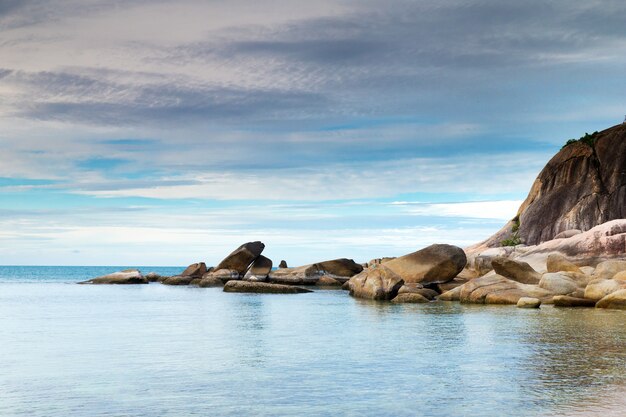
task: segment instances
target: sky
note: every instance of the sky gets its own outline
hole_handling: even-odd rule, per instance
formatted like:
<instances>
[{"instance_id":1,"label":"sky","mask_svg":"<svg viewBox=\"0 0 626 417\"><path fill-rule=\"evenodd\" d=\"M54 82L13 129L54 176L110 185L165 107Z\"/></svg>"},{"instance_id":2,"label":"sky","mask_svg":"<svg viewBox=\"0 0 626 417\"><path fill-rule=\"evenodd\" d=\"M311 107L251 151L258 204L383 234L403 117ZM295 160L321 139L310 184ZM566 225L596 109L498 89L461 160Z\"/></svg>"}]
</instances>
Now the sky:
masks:
<instances>
[{"instance_id":1,"label":"sky","mask_svg":"<svg viewBox=\"0 0 626 417\"><path fill-rule=\"evenodd\" d=\"M376 257L402 255L436 242L466 246L488 237L514 215L540 170L567 140L623 122L626 111L626 2L615 0L555 1L453 0L414 1L344 0L177 0L0 0L0 265L185 265L202 260L213 266L242 242L262 240L269 258L295 265L348 256L362 263Z\"/></svg>"}]
</instances>

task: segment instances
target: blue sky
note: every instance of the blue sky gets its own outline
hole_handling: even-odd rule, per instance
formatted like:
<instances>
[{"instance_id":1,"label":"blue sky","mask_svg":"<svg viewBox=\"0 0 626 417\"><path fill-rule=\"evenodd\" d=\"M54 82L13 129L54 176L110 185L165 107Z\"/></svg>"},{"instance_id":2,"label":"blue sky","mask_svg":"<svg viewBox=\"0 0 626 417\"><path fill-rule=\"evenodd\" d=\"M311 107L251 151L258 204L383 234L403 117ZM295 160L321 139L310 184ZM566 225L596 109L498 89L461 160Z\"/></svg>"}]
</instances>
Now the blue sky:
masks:
<instances>
[{"instance_id":1,"label":"blue sky","mask_svg":"<svg viewBox=\"0 0 626 417\"><path fill-rule=\"evenodd\" d=\"M514 215L538 172L567 139L620 123L626 112L626 4L619 1L532 1L473 0L405 1L349 0L286 1L7 0L0 7L0 264L185 265L202 259L213 265L242 241L263 240L269 257L296 265L340 256L365 261L375 257L401 255L437 241L465 246L487 237Z\"/></svg>"}]
</instances>

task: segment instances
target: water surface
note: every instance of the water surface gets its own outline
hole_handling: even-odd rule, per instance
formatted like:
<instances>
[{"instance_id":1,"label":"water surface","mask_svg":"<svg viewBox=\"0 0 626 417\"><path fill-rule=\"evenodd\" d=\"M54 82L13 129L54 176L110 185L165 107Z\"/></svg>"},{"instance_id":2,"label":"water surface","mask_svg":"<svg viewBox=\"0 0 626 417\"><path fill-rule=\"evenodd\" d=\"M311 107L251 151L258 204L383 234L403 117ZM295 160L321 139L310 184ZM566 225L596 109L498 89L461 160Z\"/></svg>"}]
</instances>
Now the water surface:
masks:
<instances>
[{"instance_id":1,"label":"water surface","mask_svg":"<svg viewBox=\"0 0 626 417\"><path fill-rule=\"evenodd\" d=\"M589 309L557 309L523 310L512 307L468 306L451 303L433 303L426 305L397 305L357 301L342 291L318 291L308 294L284 295L229 294L214 288L169 287L158 284L131 286L84 286L71 283L117 269L49 267L43 276L27 268L0 267L0 416L119 416L244 415L267 416L286 415L515 416L623 415L626 380L626 312Z\"/></svg>"}]
</instances>

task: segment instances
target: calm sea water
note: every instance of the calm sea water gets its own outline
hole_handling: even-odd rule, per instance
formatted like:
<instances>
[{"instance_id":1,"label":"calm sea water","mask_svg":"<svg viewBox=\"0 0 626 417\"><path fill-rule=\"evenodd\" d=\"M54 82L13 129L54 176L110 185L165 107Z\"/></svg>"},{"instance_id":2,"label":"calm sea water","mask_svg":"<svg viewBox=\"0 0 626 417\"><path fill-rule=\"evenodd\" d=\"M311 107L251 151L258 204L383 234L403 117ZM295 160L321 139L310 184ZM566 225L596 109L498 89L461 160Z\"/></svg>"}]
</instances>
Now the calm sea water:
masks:
<instances>
[{"instance_id":1,"label":"calm sea water","mask_svg":"<svg viewBox=\"0 0 626 417\"><path fill-rule=\"evenodd\" d=\"M543 416L624 415L626 404L626 312L545 308L537 310L438 303L423 305L396 305L358 301L341 291L318 291L308 294L286 295L228 294L214 288L169 287L158 284L131 286L79 286L72 283L119 269L115 267L0 267L0 416L282 416ZM183 268L142 268L168 274L180 272Z\"/></svg>"}]
</instances>

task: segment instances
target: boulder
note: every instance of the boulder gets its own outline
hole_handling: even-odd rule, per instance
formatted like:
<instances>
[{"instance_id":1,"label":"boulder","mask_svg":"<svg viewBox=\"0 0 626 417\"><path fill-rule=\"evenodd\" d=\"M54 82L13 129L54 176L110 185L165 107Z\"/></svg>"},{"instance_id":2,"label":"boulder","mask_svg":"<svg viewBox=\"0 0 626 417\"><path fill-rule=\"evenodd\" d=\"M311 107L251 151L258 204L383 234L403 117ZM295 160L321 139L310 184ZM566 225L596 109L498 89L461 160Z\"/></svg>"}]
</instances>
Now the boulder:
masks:
<instances>
[{"instance_id":1,"label":"boulder","mask_svg":"<svg viewBox=\"0 0 626 417\"><path fill-rule=\"evenodd\" d=\"M228 281L224 286L223 292L253 293L285 294L307 293L312 291L307 289L289 285L284 285L258 282L236 281Z\"/></svg>"},{"instance_id":2,"label":"boulder","mask_svg":"<svg viewBox=\"0 0 626 417\"><path fill-rule=\"evenodd\" d=\"M615 309L626 310L626 289L623 289L612 293L604 297L596 303L596 308Z\"/></svg>"},{"instance_id":3,"label":"boulder","mask_svg":"<svg viewBox=\"0 0 626 417\"><path fill-rule=\"evenodd\" d=\"M517 307L522 308L539 308L541 304L541 300L537 298L527 297L522 297L518 300L517 305Z\"/></svg>"},{"instance_id":4,"label":"boulder","mask_svg":"<svg viewBox=\"0 0 626 417\"><path fill-rule=\"evenodd\" d=\"M557 253L552 253L547 258L547 272L553 273L556 272L571 272L582 273L578 266L568 260L563 256Z\"/></svg>"},{"instance_id":5,"label":"boulder","mask_svg":"<svg viewBox=\"0 0 626 417\"><path fill-rule=\"evenodd\" d=\"M270 259L260 254L254 261L251 266L249 272L253 276L260 278L265 279L269 274L272 270L273 263Z\"/></svg>"},{"instance_id":6,"label":"boulder","mask_svg":"<svg viewBox=\"0 0 626 417\"><path fill-rule=\"evenodd\" d=\"M343 284L339 281L336 279L331 277L331 276L326 275L321 277L320 277L318 281L316 283L317 286L334 287L341 287Z\"/></svg>"},{"instance_id":7,"label":"boulder","mask_svg":"<svg viewBox=\"0 0 626 417\"><path fill-rule=\"evenodd\" d=\"M157 282L163 278L161 275L156 273L157 272L149 272L149 273L145 275L145 277L148 281L149 282Z\"/></svg>"},{"instance_id":8,"label":"boulder","mask_svg":"<svg viewBox=\"0 0 626 417\"><path fill-rule=\"evenodd\" d=\"M541 274L534 270L528 263L517 261L503 257L497 257L492 260L492 267L496 273L505 277L521 283L534 285L538 284L541 278Z\"/></svg>"},{"instance_id":9,"label":"boulder","mask_svg":"<svg viewBox=\"0 0 626 417\"><path fill-rule=\"evenodd\" d=\"M599 263L596 267L593 276L594 279L611 279L617 274L623 271L626 271L626 261L620 260L610 260Z\"/></svg>"},{"instance_id":10,"label":"boulder","mask_svg":"<svg viewBox=\"0 0 626 417\"><path fill-rule=\"evenodd\" d=\"M590 282L586 287L584 293L584 297L591 300L598 301L606 296L610 294L626 288L626 280L602 279L597 279Z\"/></svg>"},{"instance_id":11,"label":"boulder","mask_svg":"<svg viewBox=\"0 0 626 417\"><path fill-rule=\"evenodd\" d=\"M485 296L484 301L485 304L489 304L512 305L516 305L521 298L525 297L526 293L520 289L516 288L514 289L506 289L489 293Z\"/></svg>"},{"instance_id":12,"label":"boulder","mask_svg":"<svg viewBox=\"0 0 626 417\"><path fill-rule=\"evenodd\" d=\"M458 291L458 299L463 303L496 304L515 304L523 297L531 297L543 300L550 298L552 294L546 290L534 285L523 284L500 275L488 275L472 280L452 291ZM451 294L445 293L440 296L439 299L448 299L453 297L455 293Z\"/></svg>"},{"instance_id":13,"label":"boulder","mask_svg":"<svg viewBox=\"0 0 626 417\"><path fill-rule=\"evenodd\" d=\"M569 294L577 290L579 286L573 279L567 276L562 273L544 273L539 283L539 287L545 289L554 294L558 295L562 295Z\"/></svg>"},{"instance_id":14,"label":"boulder","mask_svg":"<svg viewBox=\"0 0 626 417\"><path fill-rule=\"evenodd\" d=\"M217 287L222 287L225 285L224 284L221 279L218 278L209 274L205 274L198 284L198 286L202 288Z\"/></svg>"},{"instance_id":15,"label":"boulder","mask_svg":"<svg viewBox=\"0 0 626 417\"><path fill-rule=\"evenodd\" d=\"M288 266L285 260L281 260L278 267L281 268L288 268Z\"/></svg>"},{"instance_id":16,"label":"boulder","mask_svg":"<svg viewBox=\"0 0 626 417\"><path fill-rule=\"evenodd\" d=\"M465 268L467 261L465 253L461 248L455 246L444 244L435 244L426 248L398 258L389 261L383 264L400 277L405 282L419 282L425 284L431 284L444 283L452 280Z\"/></svg>"},{"instance_id":17,"label":"boulder","mask_svg":"<svg viewBox=\"0 0 626 417\"><path fill-rule=\"evenodd\" d=\"M351 259L341 258L339 259L325 261L314 264L314 267L321 273L335 276L346 277L352 277L357 274L363 271L363 266L362 266Z\"/></svg>"},{"instance_id":18,"label":"boulder","mask_svg":"<svg viewBox=\"0 0 626 417\"><path fill-rule=\"evenodd\" d=\"M98 277L85 281L78 283L81 284L116 284L120 285L137 284L147 284L149 283L148 279L143 276L139 270L135 269L131 269L118 272Z\"/></svg>"},{"instance_id":19,"label":"boulder","mask_svg":"<svg viewBox=\"0 0 626 417\"><path fill-rule=\"evenodd\" d=\"M195 263L188 266L180 275L183 276L187 276L202 277L207 271L206 264L203 262L198 262L200 263Z\"/></svg>"},{"instance_id":20,"label":"boulder","mask_svg":"<svg viewBox=\"0 0 626 417\"><path fill-rule=\"evenodd\" d=\"M265 247L263 243L259 241L245 243L237 248L216 266L214 270L233 270L238 272L240 276L244 276L250 266L254 261L261 254Z\"/></svg>"},{"instance_id":21,"label":"boulder","mask_svg":"<svg viewBox=\"0 0 626 417\"><path fill-rule=\"evenodd\" d=\"M190 285L192 281L196 279L198 277L190 276L186 276L178 275L180 276L176 276L168 277L161 281L162 284L167 285L177 286L186 285Z\"/></svg>"},{"instance_id":22,"label":"boulder","mask_svg":"<svg viewBox=\"0 0 626 417\"><path fill-rule=\"evenodd\" d=\"M394 298L404 283L402 278L384 265L378 265L367 269L350 279L349 284L350 295L354 297L375 300L390 300Z\"/></svg>"},{"instance_id":23,"label":"boulder","mask_svg":"<svg viewBox=\"0 0 626 417\"><path fill-rule=\"evenodd\" d=\"M237 280L241 279L241 275L240 275L239 271L235 270L225 269L219 269L208 273L203 276L203 279L208 277L212 277L216 278L220 280L224 283L233 280Z\"/></svg>"},{"instance_id":24,"label":"boulder","mask_svg":"<svg viewBox=\"0 0 626 417\"><path fill-rule=\"evenodd\" d=\"M315 265L307 265L303 266L290 268L282 268L272 271L269 275L270 282L274 283L290 285L313 285L325 274L318 270Z\"/></svg>"},{"instance_id":25,"label":"boulder","mask_svg":"<svg viewBox=\"0 0 626 417\"><path fill-rule=\"evenodd\" d=\"M594 307L597 301L589 299L570 296L562 295L558 295L553 298L553 303L555 307Z\"/></svg>"},{"instance_id":26,"label":"boulder","mask_svg":"<svg viewBox=\"0 0 626 417\"><path fill-rule=\"evenodd\" d=\"M418 293L403 293L398 295L390 301L394 303L427 303L431 300Z\"/></svg>"},{"instance_id":27,"label":"boulder","mask_svg":"<svg viewBox=\"0 0 626 417\"><path fill-rule=\"evenodd\" d=\"M440 292L438 293L444 293L458 287L463 285L469 281L468 279L456 277L453 280L446 283L435 284L436 289Z\"/></svg>"}]
</instances>

